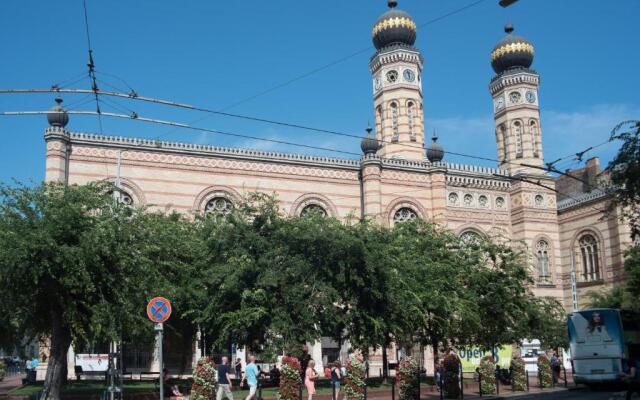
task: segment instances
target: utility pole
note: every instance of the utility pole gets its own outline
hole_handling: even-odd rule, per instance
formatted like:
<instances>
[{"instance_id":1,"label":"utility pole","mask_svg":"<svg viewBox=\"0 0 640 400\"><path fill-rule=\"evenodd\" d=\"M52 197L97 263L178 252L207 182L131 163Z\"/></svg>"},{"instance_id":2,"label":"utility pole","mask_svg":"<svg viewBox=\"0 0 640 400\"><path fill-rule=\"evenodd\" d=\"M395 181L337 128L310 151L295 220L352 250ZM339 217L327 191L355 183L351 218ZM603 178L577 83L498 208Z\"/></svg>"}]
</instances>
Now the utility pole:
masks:
<instances>
[{"instance_id":1,"label":"utility pole","mask_svg":"<svg viewBox=\"0 0 640 400\"><path fill-rule=\"evenodd\" d=\"M572 302L572 311L577 313L578 309L578 303L577 284L575 266L574 253L574 249L571 249L570 257L571 269L571 280Z\"/></svg>"},{"instance_id":2,"label":"utility pole","mask_svg":"<svg viewBox=\"0 0 640 400\"><path fill-rule=\"evenodd\" d=\"M115 184L116 190L113 191L113 195L114 199L118 202L120 202L122 198L120 190L121 184L120 180L121 170L121 164L122 150L118 150L116 164L116 173Z\"/></svg>"}]
</instances>

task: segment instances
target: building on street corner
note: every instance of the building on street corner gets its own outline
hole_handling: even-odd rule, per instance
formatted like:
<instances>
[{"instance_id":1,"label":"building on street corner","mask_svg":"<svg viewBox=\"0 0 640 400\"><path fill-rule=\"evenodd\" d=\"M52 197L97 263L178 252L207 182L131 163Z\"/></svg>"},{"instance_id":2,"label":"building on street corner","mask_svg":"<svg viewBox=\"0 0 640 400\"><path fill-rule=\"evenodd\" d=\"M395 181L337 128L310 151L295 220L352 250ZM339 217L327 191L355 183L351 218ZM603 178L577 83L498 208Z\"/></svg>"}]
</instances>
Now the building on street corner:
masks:
<instances>
[{"instance_id":1,"label":"building on street corner","mask_svg":"<svg viewBox=\"0 0 640 400\"><path fill-rule=\"evenodd\" d=\"M416 22L408 13L399 9L396 1L389 1L389 8L373 25L372 37L376 50L369 63L374 124L361 142L361 159L344 159L132 138L73 131L67 114L50 114L44 137L46 148L46 180L81 184L97 180L115 180L118 163L123 200L128 204L184 213L228 213L245 193L256 191L277 194L283 210L291 216L303 215L313 209L340 220L363 217L375 219L378 223L390 226L416 218L423 218L442 224L468 240L480 237L506 237L525 244L529 252L535 295L560 299L569 311L572 307L571 271L575 271L579 306L586 306L585 291L608 287L624 279L622 252L631 242L628 228L618 220L618 212L605 213L611 198L605 187L607 180L596 158L588 160L585 167L568 173L584 182L565 176L556 179L545 171L543 140L543 116L540 111L539 96L541 77L534 69L534 45L511 25L505 26L505 34L489 53L493 75L488 77L488 89L494 113L496 154L499 162L494 168L446 162L446 149L441 146L435 133L429 138L424 128L425 114L423 107L423 55L414 45L418 37ZM312 346L311 353L319 369L345 352L331 341L323 339ZM371 375L377 374L382 363L380 353L375 353L370 360ZM151 369L152 355L140 356L139 370ZM168 353L168 367L175 370L180 357ZM393 348L389 355L390 362L397 360L398 353ZM64 110L59 103L54 110Z\"/></svg>"}]
</instances>

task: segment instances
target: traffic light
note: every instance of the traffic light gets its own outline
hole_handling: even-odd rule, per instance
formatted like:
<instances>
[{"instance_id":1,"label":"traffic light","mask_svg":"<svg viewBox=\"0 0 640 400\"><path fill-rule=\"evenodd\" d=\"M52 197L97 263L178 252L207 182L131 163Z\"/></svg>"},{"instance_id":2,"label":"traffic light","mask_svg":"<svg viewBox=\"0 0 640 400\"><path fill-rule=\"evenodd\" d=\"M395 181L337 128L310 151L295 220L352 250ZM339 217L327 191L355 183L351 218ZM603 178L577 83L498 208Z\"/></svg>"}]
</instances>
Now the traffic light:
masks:
<instances>
[{"instance_id":1,"label":"traffic light","mask_svg":"<svg viewBox=\"0 0 640 400\"><path fill-rule=\"evenodd\" d=\"M510 6L517 2L519 0L500 0L499 3L499 5L505 8Z\"/></svg>"}]
</instances>

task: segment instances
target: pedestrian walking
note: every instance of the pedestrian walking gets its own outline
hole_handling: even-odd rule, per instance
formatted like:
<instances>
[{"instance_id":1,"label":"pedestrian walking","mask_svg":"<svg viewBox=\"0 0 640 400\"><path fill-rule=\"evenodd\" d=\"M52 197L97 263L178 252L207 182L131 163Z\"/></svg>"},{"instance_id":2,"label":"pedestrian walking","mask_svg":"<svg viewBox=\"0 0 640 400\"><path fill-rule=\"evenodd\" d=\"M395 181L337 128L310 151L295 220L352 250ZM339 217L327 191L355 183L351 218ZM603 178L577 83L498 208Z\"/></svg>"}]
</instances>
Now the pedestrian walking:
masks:
<instances>
[{"instance_id":1,"label":"pedestrian walking","mask_svg":"<svg viewBox=\"0 0 640 400\"><path fill-rule=\"evenodd\" d=\"M313 400L313 395L315 395L315 381L318 377L318 375L314 369L316 363L312 360L309 360L307 368L305 374L305 378L304 383L308 393L308 400Z\"/></svg>"},{"instance_id":2,"label":"pedestrian walking","mask_svg":"<svg viewBox=\"0 0 640 400\"><path fill-rule=\"evenodd\" d=\"M280 371L275 364L274 364L269 372L269 378L273 386L278 387L280 382Z\"/></svg>"},{"instance_id":3,"label":"pedestrian walking","mask_svg":"<svg viewBox=\"0 0 640 400\"><path fill-rule=\"evenodd\" d=\"M341 365L340 361L336 360L333 365L330 372L331 383L335 389L335 398L332 400L338 400L340 392L342 378Z\"/></svg>"},{"instance_id":4,"label":"pedestrian walking","mask_svg":"<svg viewBox=\"0 0 640 400\"><path fill-rule=\"evenodd\" d=\"M232 390L232 380L233 376L231 372L232 372L228 357L223 356L221 362L217 367L217 378L218 388L216 396L216 400L221 400L224 394L230 400L234 400Z\"/></svg>"},{"instance_id":5,"label":"pedestrian walking","mask_svg":"<svg viewBox=\"0 0 640 400\"><path fill-rule=\"evenodd\" d=\"M235 374L237 379L242 379L242 365L241 358L237 358L234 366L235 368Z\"/></svg>"},{"instance_id":6,"label":"pedestrian walking","mask_svg":"<svg viewBox=\"0 0 640 400\"><path fill-rule=\"evenodd\" d=\"M249 387L249 393L245 400L255 399L258 383L259 371L255 362L255 356L249 356L249 362L245 369L244 379L247 383Z\"/></svg>"},{"instance_id":7,"label":"pedestrian walking","mask_svg":"<svg viewBox=\"0 0 640 400\"><path fill-rule=\"evenodd\" d=\"M550 359L550 364L552 372L552 380L553 384L554 384L558 383L561 369L559 360L557 352L554 351Z\"/></svg>"},{"instance_id":8,"label":"pedestrian walking","mask_svg":"<svg viewBox=\"0 0 640 400\"><path fill-rule=\"evenodd\" d=\"M306 370L311 359L311 355L310 357L308 346L305 344L302 349L303 353L301 357L300 358L300 362L301 370L300 372L302 380L305 380Z\"/></svg>"},{"instance_id":9,"label":"pedestrian walking","mask_svg":"<svg viewBox=\"0 0 640 400\"><path fill-rule=\"evenodd\" d=\"M633 394L636 393L640 394L640 364L637 358L630 358L628 363L629 367L629 372L626 378L627 382L627 388L626 399L631 400Z\"/></svg>"}]
</instances>

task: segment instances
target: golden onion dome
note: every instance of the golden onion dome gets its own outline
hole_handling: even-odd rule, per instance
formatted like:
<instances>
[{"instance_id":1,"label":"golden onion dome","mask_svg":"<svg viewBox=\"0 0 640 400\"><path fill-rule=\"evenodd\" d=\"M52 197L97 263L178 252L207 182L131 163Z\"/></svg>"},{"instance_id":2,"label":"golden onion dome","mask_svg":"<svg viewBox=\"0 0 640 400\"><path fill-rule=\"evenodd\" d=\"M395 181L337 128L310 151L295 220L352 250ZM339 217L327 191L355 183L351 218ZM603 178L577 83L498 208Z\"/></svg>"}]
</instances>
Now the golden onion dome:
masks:
<instances>
[{"instance_id":1,"label":"golden onion dome","mask_svg":"<svg viewBox=\"0 0 640 400\"><path fill-rule=\"evenodd\" d=\"M397 1L393 0L389 0L388 4L390 9L379 18L374 25L372 33L373 42L377 50L383 49L388 46L397 44L411 46L415 45L416 37L417 25L411 16L406 12L397 9Z\"/></svg>"},{"instance_id":2,"label":"golden onion dome","mask_svg":"<svg viewBox=\"0 0 640 400\"><path fill-rule=\"evenodd\" d=\"M506 36L496 45L491 53L491 65L495 72L499 74L509 69L516 68L529 68L532 64L534 57L534 48L530 41L522 37L513 34L514 28L510 23L505 26Z\"/></svg>"}]
</instances>

